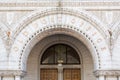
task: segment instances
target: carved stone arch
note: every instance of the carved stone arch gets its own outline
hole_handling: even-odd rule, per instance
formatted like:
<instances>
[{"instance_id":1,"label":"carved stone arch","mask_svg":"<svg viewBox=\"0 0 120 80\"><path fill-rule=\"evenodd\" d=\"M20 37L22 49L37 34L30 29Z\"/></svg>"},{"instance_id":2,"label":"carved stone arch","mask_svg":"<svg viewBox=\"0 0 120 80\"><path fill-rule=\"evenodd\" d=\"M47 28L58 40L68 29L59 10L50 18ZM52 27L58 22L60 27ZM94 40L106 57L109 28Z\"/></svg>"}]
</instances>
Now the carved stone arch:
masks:
<instances>
[{"instance_id":1,"label":"carved stone arch","mask_svg":"<svg viewBox=\"0 0 120 80\"><path fill-rule=\"evenodd\" d=\"M61 33L68 34L75 37L80 40L88 47L91 52L92 57L93 57L95 69L103 69L110 68L111 67L110 55L108 46L104 37L101 33L96 27L99 24L93 23L94 22L90 22L83 17L86 17L82 15L83 13L81 12L80 14L78 13L75 14L75 12L71 13L71 11L67 11L63 9L64 11L61 12L61 10L52 10L52 13L50 9L50 13L48 10L49 16L46 11L46 13L44 13L44 17L42 12L41 15L38 15L36 14L34 17L30 18L30 16L27 20L29 21L24 21L28 23L21 24L20 22L19 27L21 26L22 29L20 29L19 34L17 32L15 36L16 36L15 41L12 47L11 52L11 57L10 59L11 63L11 67L12 65L16 66L15 69L24 70L26 70L26 64L29 53L33 46L39 41L43 38L50 34L56 34ZM108 59L110 62L108 63L107 64ZM76 15L77 14L79 14L79 15L80 16ZM37 20L36 17L36 15L37 16ZM15 60L16 62L16 63L14 62ZM32 23L31 21L32 19ZM94 25L96 24L96 26ZM99 26L101 26L100 24ZM49 30L51 31L48 31ZM42 34L43 33L45 34ZM109 67L108 66L109 64Z\"/></svg>"},{"instance_id":2,"label":"carved stone arch","mask_svg":"<svg viewBox=\"0 0 120 80\"><path fill-rule=\"evenodd\" d=\"M89 12L88 12L84 10L78 9L80 10L76 10L64 8L59 9L61 8L51 8L53 9L48 9L41 11L37 10L33 12L32 12L28 15L24 16L19 22L18 24L17 22L15 26L13 26L17 29L14 31L14 38L16 38L16 37L19 33L19 31L20 33L23 28L24 30L24 27L27 27L25 26L37 19L44 17L48 15L59 14L59 13L63 14L67 14L77 16L85 20L94 26L95 26L96 29L103 35L105 39L109 38L109 34L108 29L107 29L105 24L104 24L96 17Z\"/></svg>"}]
</instances>

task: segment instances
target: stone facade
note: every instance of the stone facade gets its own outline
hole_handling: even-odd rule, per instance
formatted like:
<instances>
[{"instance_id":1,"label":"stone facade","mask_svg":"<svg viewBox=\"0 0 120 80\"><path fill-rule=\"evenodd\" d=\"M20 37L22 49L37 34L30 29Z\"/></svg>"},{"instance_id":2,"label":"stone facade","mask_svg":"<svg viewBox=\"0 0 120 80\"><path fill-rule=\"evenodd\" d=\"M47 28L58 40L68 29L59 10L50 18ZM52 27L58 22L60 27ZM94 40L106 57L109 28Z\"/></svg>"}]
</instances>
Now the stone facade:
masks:
<instances>
[{"instance_id":1,"label":"stone facade","mask_svg":"<svg viewBox=\"0 0 120 80\"><path fill-rule=\"evenodd\" d=\"M120 80L120 33L120 1L106 1L108 0L102 1L94 1L96 0L90 1L78 1L73 1L75 0L67 1L28 1L30 0L23 1L21 0L16 2L14 0L10 2L11 1L5 2L0 0L0 80L40 80L39 72L36 72L42 67L39 63L42 52L42 50L49 46L45 46L47 45L51 45L57 43L59 43L57 39L57 34L61 34L61 41L74 47L78 50L79 55L82 55L81 60L83 64L81 65L82 73L82 79L80 80ZM33 71L34 69L32 68L37 68Z\"/></svg>"}]
</instances>

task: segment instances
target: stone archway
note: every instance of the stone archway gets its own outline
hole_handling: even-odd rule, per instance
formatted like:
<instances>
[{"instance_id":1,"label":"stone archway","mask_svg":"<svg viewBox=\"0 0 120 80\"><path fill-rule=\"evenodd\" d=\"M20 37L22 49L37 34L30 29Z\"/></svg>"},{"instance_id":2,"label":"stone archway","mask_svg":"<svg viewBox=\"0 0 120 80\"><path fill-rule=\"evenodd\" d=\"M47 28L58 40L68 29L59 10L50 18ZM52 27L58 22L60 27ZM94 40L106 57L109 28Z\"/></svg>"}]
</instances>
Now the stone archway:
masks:
<instances>
[{"instance_id":1,"label":"stone archway","mask_svg":"<svg viewBox=\"0 0 120 80\"><path fill-rule=\"evenodd\" d=\"M44 38L37 44L32 49L28 58L27 65L27 75L26 75L24 80L40 80L40 72L39 72L41 68L54 69L58 68L58 66L56 65L52 66L54 65L48 65L50 66L46 65L47 66L43 65L40 64L40 60L45 50L49 47L55 44L62 43L62 44L66 44L74 48L79 54L81 62L81 65L71 65L72 67L64 65L62 68L66 68L81 69L81 80L95 80L95 76L93 75L94 67L92 57L89 51L85 45L74 37L69 35L63 34L65 33L61 34L59 32L59 37L58 34L54 34L46 37Z\"/></svg>"},{"instance_id":2,"label":"stone archway","mask_svg":"<svg viewBox=\"0 0 120 80\"><path fill-rule=\"evenodd\" d=\"M26 63L30 52L34 45L40 41L40 40L49 35L60 33L62 32L63 33L68 34L75 37L81 41L87 46L91 53L92 57L94 61L94 68L95 70L102 69L111 68L111 63L109 51L108 44L107 46L105 35L102 34L106 32L107 35L107 31L100 30L100 27L98 26L104 26L99 23L100 22L90 17L88 17L88 15L81 11L82 12L76 12L64 9L54 9L49 11L41 13L39 12L33 14L26 19L19 23L16 27L18 27L18 32L17 30L14 36L15 37L15 41L13 45L12 46L10 56L11 56L9 60L10 62L10 66L15 66L14 68L15 70L19 70L26 71ZM106 61L110 61L109 63Z\"/></svg>"}]
</instances>

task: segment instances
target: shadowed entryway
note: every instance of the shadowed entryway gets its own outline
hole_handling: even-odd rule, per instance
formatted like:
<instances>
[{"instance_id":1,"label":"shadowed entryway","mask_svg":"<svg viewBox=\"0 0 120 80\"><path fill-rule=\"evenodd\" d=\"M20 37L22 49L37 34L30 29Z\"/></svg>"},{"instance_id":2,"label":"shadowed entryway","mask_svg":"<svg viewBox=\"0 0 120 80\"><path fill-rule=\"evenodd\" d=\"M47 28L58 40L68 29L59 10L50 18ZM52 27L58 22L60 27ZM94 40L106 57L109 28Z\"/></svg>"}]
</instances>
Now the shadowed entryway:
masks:
<instances>
[{"instance_id":1,"label":"shadowed entryway","mask_svg":"<svg viewBox=\"0 0 120 80\"><path fill-rule=\"evenodd\" d=\"M61 44L60 43L53 45L46 49L42 56L41 61L41 66L46 66L44 65L51 66L51 68L41 68L40 71L41 69L40 74L40 80L81 80L81 73L80 69L81 64L80 59L78 53L70 46L65 44ZM78 68L74 67L72 66L76 66L80 68ZM66 67L69 66L69 68ZM59 38L59 35L58 36Z\"/></svg>"},{"instance_id":2,"label":"shadowed entryway","mask_svg":"<svg viewBox=\"0 0 120 80\"><path fill-rule=\"evenodd\" d=\"M89 51L83 43L77 39L71 36L63 34L56 34L54 35L53 35L46 37L43 39L37 44L34 47L31 51L31 52L28 58L27 67L27 74L25 78L25 80L52 80L74 80L95 80L95 78L93 74L93 63L91 55Z\"/></svg>"}]
</instances>

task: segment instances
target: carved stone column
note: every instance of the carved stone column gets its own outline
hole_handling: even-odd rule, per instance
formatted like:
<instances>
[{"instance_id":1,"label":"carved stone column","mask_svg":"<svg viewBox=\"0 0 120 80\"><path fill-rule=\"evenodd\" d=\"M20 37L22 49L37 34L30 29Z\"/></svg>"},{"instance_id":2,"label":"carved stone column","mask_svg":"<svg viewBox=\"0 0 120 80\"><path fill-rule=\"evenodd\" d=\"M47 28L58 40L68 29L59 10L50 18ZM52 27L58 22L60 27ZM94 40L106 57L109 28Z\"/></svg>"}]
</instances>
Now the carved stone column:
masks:
<instances>
[{"instance_id":1,"label":"carved stone column","mask_svg":"<svg viewBox=\"0 0 120 80\"><path fill-rule=\"evenodd\" d=\"M0 80L21 80L21 77L25 75L25 72L24 71L14 70L0 70L0 77L1 75Z\"/></svg>"},{"instance_id":2,"label":"carved stone column","mask_svg":"<svg viewBox=\"0 0 120 80\"><path fill-rule=\"evenodd\" d=\"M120 71L118 70L98 70L94 72L96 77L100 78L97 80L120 80Z\"/></svg>"}]
</instances>

